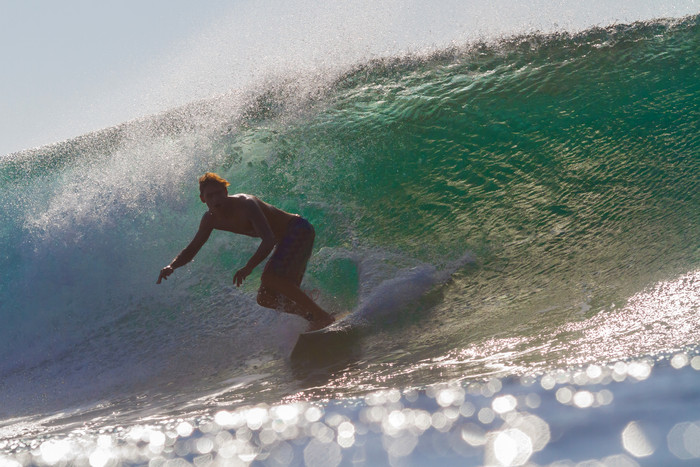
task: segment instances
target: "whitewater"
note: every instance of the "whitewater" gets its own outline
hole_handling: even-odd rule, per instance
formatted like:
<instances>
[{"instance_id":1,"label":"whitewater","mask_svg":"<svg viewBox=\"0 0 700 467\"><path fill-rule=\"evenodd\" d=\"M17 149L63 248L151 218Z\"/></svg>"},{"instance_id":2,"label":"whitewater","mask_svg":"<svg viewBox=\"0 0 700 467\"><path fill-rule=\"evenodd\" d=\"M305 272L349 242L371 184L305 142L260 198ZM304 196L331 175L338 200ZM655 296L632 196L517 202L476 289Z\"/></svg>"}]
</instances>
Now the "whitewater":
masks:
<instances>
[{"instance_id":1,"label":"whitewater","mask_svg":"<svg viewBox=\"0 0 700 467\"><path fill-rule=\"evenodd\" d=\"M293 41L295 28L269 21L280 33L267 41L248 35L261 60L246 70L243 55L225 59L205 86L186 88L164 109L57 143L0 157L0 356L0 465L469 465L694 465L700 458L700 319L700 21L695 8L617 6L552 8L533 2L519 4L508 13L498 2L480 11L477 4L412 7L426 14L423 21L396 18L400 6L389 2L354 16L329 40ZM255 252L258 241L215 231L194 261L157 286L158 272L192 239L205 208L198 198L197 178L205 171L215 171L231 182L230 191L254 194L267 202L311 220L317 239L303 284L332 315L348 317L356 340L319 349L320 360L300 363L289 356L306 323L300 318L260 307L255 302L261 267L238 289L231 277ZM223 24L191 51L190 71L198 74L228 30ZM390 12L403 33L397 35L381 12ZM344 15L319 6L315 18ZM284 41L287 61L274 59ZM352 43L358 30L368 37Z\"/></svg>"}]
</instances>

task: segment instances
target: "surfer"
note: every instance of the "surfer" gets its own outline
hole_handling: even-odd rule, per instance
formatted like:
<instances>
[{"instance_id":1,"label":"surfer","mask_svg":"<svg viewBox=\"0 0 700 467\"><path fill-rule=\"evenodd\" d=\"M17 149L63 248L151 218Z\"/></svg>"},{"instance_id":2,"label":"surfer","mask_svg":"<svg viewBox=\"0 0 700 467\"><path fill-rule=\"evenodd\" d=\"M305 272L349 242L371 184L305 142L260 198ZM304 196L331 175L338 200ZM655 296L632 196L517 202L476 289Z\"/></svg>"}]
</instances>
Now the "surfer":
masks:
<instances>
[{"instance_id":1,"label":"surfer","mask_svg":"<svg viewBox=\"0 0 700 467\"><path fill-rule=\"evenodd\" d=\"M178 268L190 262L207 240L214 229L222 230L261 239L259 247L244 267L238 270L233 277L233 283L238 287L253 270L273 252L263 271L257 301L261 306L299 315L311 322L311 330L320 329L334 322L334 318L320 307L299 288L312 250L315 234L313 227L307 220L298 215L285 212L251 195L245 194L228 195L229 182L215 173L206 173L199 179L200 199L209 209L202 217L198 230L193 239L171 262L160 271L157 284L166 279Z\"/></svg>"}]
</instances>

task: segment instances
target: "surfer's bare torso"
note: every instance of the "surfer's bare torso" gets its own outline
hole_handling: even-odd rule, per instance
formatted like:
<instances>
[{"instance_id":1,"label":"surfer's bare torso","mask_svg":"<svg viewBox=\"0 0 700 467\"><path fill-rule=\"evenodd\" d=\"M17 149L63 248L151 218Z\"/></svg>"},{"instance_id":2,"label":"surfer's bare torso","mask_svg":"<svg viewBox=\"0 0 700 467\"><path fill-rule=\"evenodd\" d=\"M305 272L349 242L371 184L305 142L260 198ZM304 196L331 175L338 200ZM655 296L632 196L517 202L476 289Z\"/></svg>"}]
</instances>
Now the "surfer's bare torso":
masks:
<instances>
[{"instance_id":1,"label":"surfer's bare torso","mask_svg":"<svg viewBox=\"0 0 700 467\"><path fill-rule=\"evenodd\" d=\"M265 228L255 223L256 214L262 214L270 228L276 243L281 239L290 220L296 216L268 204L254 196L245 194L234 194L214 201L212 208L203 215L201 224L203 228L221 230L256 238L263 238Z\"/></svg>"}]
</instances>

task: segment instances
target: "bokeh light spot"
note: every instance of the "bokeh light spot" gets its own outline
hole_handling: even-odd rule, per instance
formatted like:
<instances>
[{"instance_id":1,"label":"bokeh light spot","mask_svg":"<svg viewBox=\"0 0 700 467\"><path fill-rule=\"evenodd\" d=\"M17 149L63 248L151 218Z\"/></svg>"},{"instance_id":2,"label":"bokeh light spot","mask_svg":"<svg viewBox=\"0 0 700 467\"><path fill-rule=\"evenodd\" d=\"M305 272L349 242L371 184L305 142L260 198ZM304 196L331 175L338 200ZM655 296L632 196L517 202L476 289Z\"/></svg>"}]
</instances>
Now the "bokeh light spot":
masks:
<instances>
[{"instance_id":1,"label":"bokeh light spot","mask_svg":"<svg viewBox=\"0 0 700 467\"><path fill-rule=\"evenodd\" d=\"M654 453L655 449L647 435L642 428L637 422L633 421L628 424L624 429L622 433L622 443L624 448L631 454L636 457L647 457Z\"/></svg>"},{"instance_id":2,"label":"bokeh light spot","mask_svg":"<svg viewBox=\"0 0 700 467\"><path fill-rule=\"evenodd\" d=\"M490 447L492 450L493 459L497 461L499 465L508 466L519 466L525 464L533 452L531 440L527 435L518 429L507 429L496 434Z\"/></svg>"},{"instance_id":3,"label":"bokeh light spot","mask_svg":"<svg viewBox=\"0 0 700 467\"><path fill-rule=\"evenodd\" d=\"M670 431L667 437L667 441L668 447L672 454L678 458L684 460L700 458L700 424L697 422L683 422L675 425Z\"/></svg>"}]
</instances>

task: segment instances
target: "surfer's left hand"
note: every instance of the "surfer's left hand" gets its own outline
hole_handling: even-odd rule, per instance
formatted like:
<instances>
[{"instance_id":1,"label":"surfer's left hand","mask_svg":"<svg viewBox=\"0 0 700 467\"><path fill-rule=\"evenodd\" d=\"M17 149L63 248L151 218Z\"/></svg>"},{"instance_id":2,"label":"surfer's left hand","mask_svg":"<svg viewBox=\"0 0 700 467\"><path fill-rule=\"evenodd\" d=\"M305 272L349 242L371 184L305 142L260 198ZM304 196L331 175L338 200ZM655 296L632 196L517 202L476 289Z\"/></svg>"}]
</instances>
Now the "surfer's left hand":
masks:
<instances>
[{"instance_id":1,"label":"surfer's left hand","mask_svg":"<svg viewBox=\"0 0 700 467\"><path fill-rule=\"evenodd\" d=\"M233 284L237 286L240 286L244 280L252 271L246 266L236 272L233 278Z\"/></svg>"},{"instance_id":2,"label":"surfer's left hand","mask_svg":"<svg viewBox=\"0 0 700 467\"><path fill-rule=\"evenodd\" d=\"M156 283L160 284L163 279L167 280L168 276L170 276L174 271L174 269L169 265L162 269L159 275L159 277Z\"/></svg>"}]
</instances>

